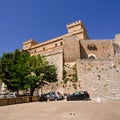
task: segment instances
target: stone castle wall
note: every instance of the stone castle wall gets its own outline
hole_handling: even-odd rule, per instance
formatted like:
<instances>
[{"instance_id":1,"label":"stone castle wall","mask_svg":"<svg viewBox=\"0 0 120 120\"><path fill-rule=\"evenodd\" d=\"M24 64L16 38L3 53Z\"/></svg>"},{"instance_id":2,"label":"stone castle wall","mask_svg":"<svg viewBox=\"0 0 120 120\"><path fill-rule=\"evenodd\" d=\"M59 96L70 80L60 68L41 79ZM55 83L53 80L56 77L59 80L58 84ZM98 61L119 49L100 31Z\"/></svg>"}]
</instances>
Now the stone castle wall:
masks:
<instances>
[{"instance_id":1,"label":"stone castle wall","mask_svg":"<svg viewBox=\"0 0 120 120\"><path fill-rule=\"evenodd\" d=\"M114 97L120 97L120 79L119 81L120 75L120 56L119 58L120 52L120 34L116 35L115 39L111 40L88 40L89 38L87 34L86 30L81 21L77 21L67 25L68 33L59 37L52 39L42 43L38 43L33 40L30 40L23 43L23 49L29 51L31 55L35 55L40 54L44 56L48 60L50 64L55 64L57 68L58 80L59 80L57 84L56 83L46 87L47 90L57 90L68 93L74 92L76 90L87 90L90 94L91 97L99 96ZM64 81L62 79L63 75L63 71L64 67L67 72L67 77L70 77L70 74L74 74L73 67L75 63L77 66L77 68L78 82L75 83L69 82L64 86L62 82Z\"/></svg>"},{"instance_id":2,"label":"stone castle wall","mask_svg":"<svg viewBox=\"0 0 120 120\"><path fill-rule=\"evenodd\" d=\"M73 36L74 37L64 37L64 62L73 62L77 60L75 59L80 59L80 48L79 39L77 37Z\"/></svg>"},{"instance_id":3,"label":"stone castle wall","mask_svg":"<svg viewBox=\"0 0 120 120\"><path fill-rule=\"evenodd\" d=\"M81 90L86 90L90 93L91 97L99 96L104 97L120 97L120 57L116 57L115 59L111 59L107 60L108 59L98 60L77 60L77 64L78 80L79 81L81 86Z\"/></svg>"},{"instance_id":4,"label":"stone castle wall","mask_svg":"<svg viewBox=\"0 0 120 120\"><path fill-rule=\"evenodd\" d=\"M109 59L113 58L114 54L114 48L113 50L112 40L84 40L80 41L80 46L81 52L80 50L81 54L81 59L86 59L90 57L91 56L95 57L95 59Z\"/></svg>"},{"instance_id":5,"label":"stone castle wall","mask_svg":"<svg viewBox=\"0 0 120 120\"><path fill-rule=\"evenodd\" d=\"M41 43L37 43L35 40L31 39L27 41L23 42L23 50L29 51L28 52L32 55L36 55L40 54L45 57L49 64L53 64L57 67L58 81L59 82L53 83L48 85L43 88L43 93L51 91L59 91L63 93L71 93L77 90L85 90L89 92L91 97L109 97L107 98L119 97L120 99L120 34L116 35L114 40L89 40L89 38L87 34L87 32L81 21L77 21L67 25L67 27L68 33L58 37ZM63 71L65 70L67 74L66 75L67 83L64 83L63 78ZM72 81L76 78L74 77L75 73L78 77L78 81ZM77 73L73 68L75 64L77 67Z\"/></svg>"},{"instance_id":6,"label":"stone castle wall","mask_svg":"<svg viewBox=\"0 0 120 120\"><path fill-rule=\"evenodd\" d=\"M62 79L63 75L63 49L61 48L57 48L55 49L45 53L42 53L43 56L45 56L46 60L49 61L49 64L54 64L56 66L57 70L57 74L58 82L56 83L51 83L51 84L44 87L43 89L43 93L47 92L48 90L48 92L51 91L61 91L62 93L63 90L61 84Z\"/></svg>"},{"instance_id":7,"label":"stone castle wall","mask_svg":"<svg viewBox=\"0 0 120 120\"><path fill-rule=\"evenodd\" d=\"M78 82L75 76L77 76L76 62L68 62L64 64L64 69L66 73L65 75L65 79L63 80L65 84L63 84L64 92L65 94L69 94L72 93L77 90L81 90L81 87L79 81Z\"/></svg>"},{"instance_id":8,"label":"stone castle wall","mask_svg":"<svg viewBox=\"0 0 120 120\"><path fill-rule=\"evenodd\" d=\"M54 51L50 51L50 52L46 54L42 54L44 57L45 55L46 60L49 61L49 64L54 64L56 66L57 70L58 77L59 81L63 81L62 80L63 73L62 75L63 69L63 49L59 48L61 49L57 49Z\"/></svg>"},{"instance_id":9,"label":"stone castle wall","mask_svg":"<svg viewBox=\"0 0 120 120\"><path fill-rule=\"evenodd\" d=\"M114 41L112 41L120 46L120 34L116 34L115 37Z\"/></svg>"},{"instance_id":10,"label":"stone castle wall","mask_svg":"<svg viewBox=\"0 0 120 120\"><path fill-rule=\"evenodd\" d=\"M30 43L34 41L28 42L24 42L24 43L23 46L24 44L23 49L29 51L31 55L35 55L45 53L49 53L49 51L56 50L56 48L61 48L63 46L63 42L62 37L60 37L49 41L47 41L43 43L36 44Z\"/></svg>"}]
</instances>

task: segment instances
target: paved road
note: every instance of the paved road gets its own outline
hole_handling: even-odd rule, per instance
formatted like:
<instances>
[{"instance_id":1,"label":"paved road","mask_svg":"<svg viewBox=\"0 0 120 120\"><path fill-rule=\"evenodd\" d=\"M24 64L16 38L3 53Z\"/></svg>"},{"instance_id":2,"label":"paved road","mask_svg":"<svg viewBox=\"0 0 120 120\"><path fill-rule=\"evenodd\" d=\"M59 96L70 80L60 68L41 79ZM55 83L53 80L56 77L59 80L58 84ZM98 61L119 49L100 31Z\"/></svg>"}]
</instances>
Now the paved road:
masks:
<instances>
[{"instance_id":1,"label":"paved road","mask_svg":"<svg viewBox=\"0 0 120 120\"><path fill-rule=\"evenodd\" d=\"M120 101L106 101L102 102L90 101L68 101L70 102L62 101L55 101L53 102L37 102L21 104L16 105L2 106L0 108L0 120L120 120Z\"/></svg>"}]
</instances>

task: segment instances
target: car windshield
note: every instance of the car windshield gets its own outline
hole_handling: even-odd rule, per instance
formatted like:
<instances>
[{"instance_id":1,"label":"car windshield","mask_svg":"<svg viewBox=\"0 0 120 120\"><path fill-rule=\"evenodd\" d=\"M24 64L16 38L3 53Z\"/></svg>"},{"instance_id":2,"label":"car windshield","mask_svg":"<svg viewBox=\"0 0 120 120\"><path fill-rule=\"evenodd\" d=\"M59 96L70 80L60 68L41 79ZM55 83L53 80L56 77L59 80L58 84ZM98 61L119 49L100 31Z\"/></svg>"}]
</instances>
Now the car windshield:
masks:
<instances>
[{"instance_id":1,"label":"car windshield","mask_svg":"<svg viewBox=\"0 0 120 120\"><path fill-rule=\"evenodd\" d=\"M55 95L55 92L50 92L45 94L46 96L49 95Z\"/></svg>"},{"instance_id":2,"label":"car windshield","mask_svg":"<svg viewBox=\"0 0 120 120\"><path fill-rule=\"evenodd\" d=\"M80 94L85 94L85 92L83 91L81 91Z\"/></svg>"},{"instance_id":3,"label":"car windshield","mask_svg":"<svg viewBox=\"0 0 120 120\"><path fill-rule=\"evenodd\" d=\"M85 91L77 91L72 94L70 94L75 96L76 95L82 94L81 95L85 94Z\"/></svg>"}]
</instances>

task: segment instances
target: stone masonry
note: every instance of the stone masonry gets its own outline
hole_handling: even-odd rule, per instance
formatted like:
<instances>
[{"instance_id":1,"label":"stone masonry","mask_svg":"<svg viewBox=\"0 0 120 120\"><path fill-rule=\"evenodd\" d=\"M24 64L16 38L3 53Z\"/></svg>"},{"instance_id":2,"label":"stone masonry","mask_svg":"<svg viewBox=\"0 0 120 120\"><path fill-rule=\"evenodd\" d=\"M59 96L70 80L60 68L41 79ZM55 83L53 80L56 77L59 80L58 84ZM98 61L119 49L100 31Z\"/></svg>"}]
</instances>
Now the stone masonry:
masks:
<instances>
[{"instance_id":1,"label":"stone masonry","mask_svg":"<svg viewBox=\"0 0 120 120\"><path fill-rule=\"evenodd\" d=\"M86 59L81 60L77 60L78 79L80 83L81 87L81 90L86 90L90 92L92 98L93 97L97 97L95 96L102 97L120 97L120 58L118 57L114 59L102 60L84 60Z\"/></svg>"},{"instance_id":2,"label":"stone masonry","mask_svg":"<svg viewBox=\"0 0 120 120\"><path fill-rule=\"evenodd\" d=\"M73 92L77 90L87 90L90 94L91 97L99 97L97 96L104 97L120 97L120 34L117 34L114 39L110 39L106 40L107 39L99 40L92 40L88 38L87 32L84 26L81 21L77 21L67 25L68 33L53 39L46 41L42 43L37 43L35 40L31 39L23 43L23 50L27 50L31 55L35 55L40 54L46 58L49 62L51 64L55 64L57 68L58 79L58 83L53 85L57 86L52 88L56 91L60 91L63 93L69 93ZM78 66L77 67L75 71L74 66ZM78 76L75 78L76 74ZM77 81L74 80L77 78ZM47 90L49 90L48 87Z\"/></svg>"},{"instance_id":3,"label":"stone masonry","mask_svg":"<svg viewBox=\"0 0 120 120\"><path fill-rule=\"evenodd\" d=\"M46 92L46 88L47 88L47 91L52 91L50 90L59 91L63 93L71 93L77 90L87 90L90 94L91 97L107 97L111 98L116 97L120 97L120 34L116 34L114 39L92 40L88 37L86 28L84 26L80 20L75 22L71 23L66 26L68 31L69 32L65 34L47 41L40 43L39 43L32 39L23 42L23 50L24 50L28 51L31 55L35 55L40 54L46 58L50 64L55 64L57 68L58 80L58 82L49 86L44 87L44 92Z\"/></svg>"}]
</instances>

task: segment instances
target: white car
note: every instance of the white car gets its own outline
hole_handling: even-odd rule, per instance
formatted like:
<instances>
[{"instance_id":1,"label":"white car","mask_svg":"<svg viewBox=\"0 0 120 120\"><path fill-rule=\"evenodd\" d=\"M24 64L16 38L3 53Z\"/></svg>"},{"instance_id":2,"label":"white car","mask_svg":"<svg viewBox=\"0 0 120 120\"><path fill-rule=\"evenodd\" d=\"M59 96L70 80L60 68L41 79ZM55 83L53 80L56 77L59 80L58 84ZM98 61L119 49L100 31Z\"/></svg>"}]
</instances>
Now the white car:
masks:
<instances>
[{"instance_id":1,"label":"white car","mask_svg":"<svg viewBox=\"0 0 120 120\"><path fill-rule=\"evenodd\" d=\"M0 99L7 98L16 98L16 97L15 93L6 93L4 94L0 94Z\"/></svg>"},{"instance_id":2,"label":"white car","mask_svg":"<svg viewBox=\"0 0 120 120\"><path fill-rule=\"evenodd\" d=\"M51 92L41 95L39 101L49 101L50 100L51 101L56 100L54 101L59 100L63 100L64 98L62 94L58 92Z\"/></svg>"}]
</instances>

